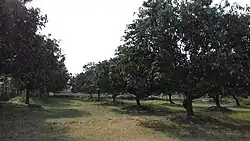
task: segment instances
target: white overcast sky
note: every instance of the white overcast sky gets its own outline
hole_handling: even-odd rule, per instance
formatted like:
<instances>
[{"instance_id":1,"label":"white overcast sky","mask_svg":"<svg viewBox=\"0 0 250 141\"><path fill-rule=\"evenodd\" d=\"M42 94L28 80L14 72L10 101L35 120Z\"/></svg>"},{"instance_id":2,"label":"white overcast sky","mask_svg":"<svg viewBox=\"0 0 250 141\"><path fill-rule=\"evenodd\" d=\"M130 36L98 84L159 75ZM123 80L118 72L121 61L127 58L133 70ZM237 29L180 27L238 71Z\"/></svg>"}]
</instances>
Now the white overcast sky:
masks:
<instances>
[{"instance_id":1,"label":"white overcast sky","mask_svg":"<svg viewBox=\"0 0 250 141\"><path fill-rule=\"evenodd\" d=\"M42 13L48 15L48 19L49 21L46 26L42 31L43 34L47 34L51 33L54 38L61 40L60 46L66 55L66 65L69 71L74 74L82 72L82 66L87 63L92 61L97 62L112 57L115 52L116 47L121 44L120 40L123 34L127 24L131 23L133 19L133 13L138 11L138 9L142 4L143 0L33 0L32 5L41 9ZM238 2L239 4L243 4L250 3L250 1L246 0L228 0L231 2Z\"/></svg>"}]
</instances>

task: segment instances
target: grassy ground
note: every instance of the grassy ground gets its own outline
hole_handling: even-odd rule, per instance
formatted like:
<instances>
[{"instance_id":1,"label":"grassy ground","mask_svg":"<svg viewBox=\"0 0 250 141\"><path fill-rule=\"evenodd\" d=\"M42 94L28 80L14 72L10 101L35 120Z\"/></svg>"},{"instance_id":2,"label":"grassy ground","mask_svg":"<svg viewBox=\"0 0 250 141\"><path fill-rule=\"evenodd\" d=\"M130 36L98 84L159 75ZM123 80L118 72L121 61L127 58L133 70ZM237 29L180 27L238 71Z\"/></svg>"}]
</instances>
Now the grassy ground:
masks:
<instances>
[{"instance_id":1,"label":"grassy ground","mask_svg":"<svg viewBox=\"0 0 250 141\"><path fill-rule=\"evenodd\" d=\"M22 103L23 99L19 97L11 100L7 103L4 103L0 109L0 140L3 141L86 141L171 141L209 141L213 140L218 141L249 140L250 136L250 111L248 107L240 108L234 108L226 112L212 112L207 109L209 105L199 103L195 104L196 117L188 119L181 105L172 105L164 101L155 100L143 101L143 107L139 108L133 105L135 101L121 101L116 103L91 101L85 98L74 99L72 98L52 98L40 100L36 99L30 101L34 104L28 107Z\"/></svg>"}]
</instances>

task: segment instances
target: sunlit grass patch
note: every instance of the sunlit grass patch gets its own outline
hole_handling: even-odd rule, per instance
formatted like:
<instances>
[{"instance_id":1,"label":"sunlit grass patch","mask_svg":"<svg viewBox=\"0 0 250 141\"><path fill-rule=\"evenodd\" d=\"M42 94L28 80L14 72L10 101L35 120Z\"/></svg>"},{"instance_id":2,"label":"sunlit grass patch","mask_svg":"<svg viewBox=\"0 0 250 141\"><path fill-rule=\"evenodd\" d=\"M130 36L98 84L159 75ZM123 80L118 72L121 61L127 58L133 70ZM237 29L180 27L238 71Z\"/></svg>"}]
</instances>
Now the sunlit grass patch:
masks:
<instances>
[{"instance_id":1,"label":"sunlit grass patch","mask_svg":"<svg viewBox=\"0 0 250 141\"><path fill-rule=\"evenodd\" d=\"M229 115L228 116L232 118L237 120L241 120L250 121L250 112L236 112L234 113L233 113Z\"/></svg>"}]
</instances>

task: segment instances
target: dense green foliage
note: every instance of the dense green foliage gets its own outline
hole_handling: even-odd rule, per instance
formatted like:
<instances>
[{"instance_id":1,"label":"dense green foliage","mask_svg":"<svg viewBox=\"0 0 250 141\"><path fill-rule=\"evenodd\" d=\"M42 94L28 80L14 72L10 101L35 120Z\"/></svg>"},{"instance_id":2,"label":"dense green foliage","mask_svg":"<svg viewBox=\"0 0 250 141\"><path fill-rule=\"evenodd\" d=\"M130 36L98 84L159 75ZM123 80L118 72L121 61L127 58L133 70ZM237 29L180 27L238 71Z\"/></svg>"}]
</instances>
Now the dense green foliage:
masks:
<instances>
[{"instance_id":1,"label":"dense green foliage","mask_svg":"<svg viewBox=\"0 0 250 141\"><path fill-rule=\"evenodd\" d=\"M33 8L27 8L25 4L29 1L10 0L3 0L0 4L0 73L0 77L7 80L11 81L16 85L9 85L16 88L19 91L26 90L26 97L27 95L26 103L29 104L29 95L30 91L38 91L42 94L50 92L54 92L66 88L67 82L68 84L69 75L64 63L65 58L61 51L58 44L59 42L55 39L51 39L50 36L46 36L38 34L38 30L45 26L47 21L47 17L40 14L40 10ZM5 95L6 91L5 92L3 88L1 95ZM6 83L0 81L4 88Z\"/></svg>"},{"instance_id":2,"label":"dense green foliage","mask_svg":"<svg viewBox=\"0 0 250 141\"><path fill-rule=\"evenodd\" d=\"M177 93L183 94L185 98L183 102L183 106L187 111L188 115L193 115L192 101L203 96L208 95L216 101L217 106L220 106L219 101L220 96L233 96L237 100L236 96L248 95L249 87L249 78L250 52L249 48L250 40L250 8L241 6L236 4L231 4L227 1L223 1L219 4L212 4L212 1L200 0L183 1L173 0L149 0L144 2L133 22L127 26L123 40L124 44L118 47L115 58L95 64L88 65L84 67L84 72L78 75L76 83L78 87L78 91L104 93L112 93L114 97L120 93L128 92L135 95L137 103L140 106L140 99L153 95L166 94L171 95Z\"/></svg>"}]
</instances>

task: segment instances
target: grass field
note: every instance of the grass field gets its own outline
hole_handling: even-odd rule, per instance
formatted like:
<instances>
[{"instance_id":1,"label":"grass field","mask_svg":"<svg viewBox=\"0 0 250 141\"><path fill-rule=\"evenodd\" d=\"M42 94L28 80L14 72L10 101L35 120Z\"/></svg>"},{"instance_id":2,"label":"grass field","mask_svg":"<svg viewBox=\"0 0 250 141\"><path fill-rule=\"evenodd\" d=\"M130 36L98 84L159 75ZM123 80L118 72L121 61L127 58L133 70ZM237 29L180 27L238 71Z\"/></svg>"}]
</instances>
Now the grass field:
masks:
<instances>
[{"instance_id":1,"label":"grass field","mask_svg":"<svg viewBox=\"0 0 250 141\"><path fill-rule=\"evenodd\" d=\"M3 103L0 109L0 140L3 141L197 141L249 141L250 137L250 107L238 108L232 108L232 111L222 112L214 112L208 111L208 104L195 104L196 117L187 119L185 112L181 105L172 105L165 101L150 100L141 102L144 106L140 108L133 105L135 101L122 101L115 103L105 101L101 102L91 101L86 98L80 98L76 99L70 98L51 98L40 100L36 99L30 100L34 104L28 107L22 103L22 99L18 97L11 100L7 103Z\"/></svg>"}]
</instances>

